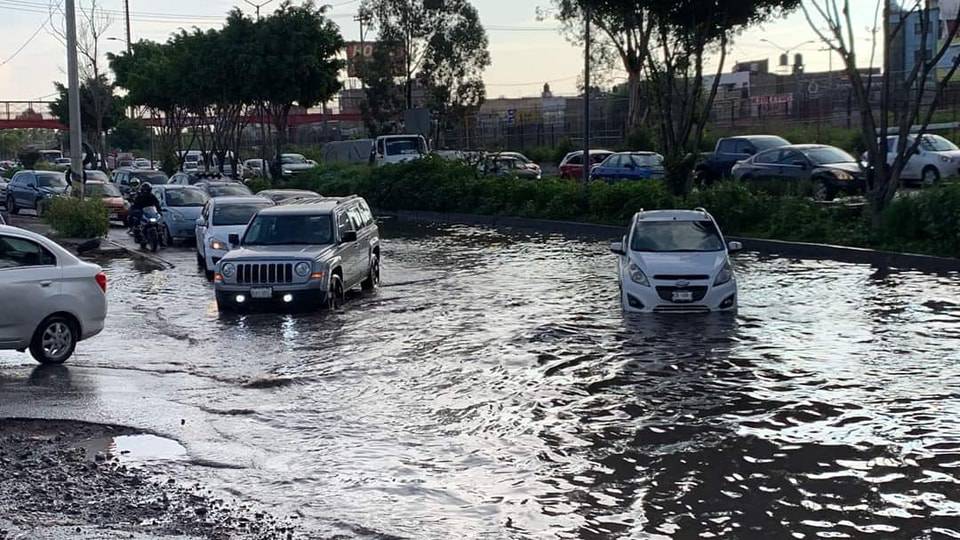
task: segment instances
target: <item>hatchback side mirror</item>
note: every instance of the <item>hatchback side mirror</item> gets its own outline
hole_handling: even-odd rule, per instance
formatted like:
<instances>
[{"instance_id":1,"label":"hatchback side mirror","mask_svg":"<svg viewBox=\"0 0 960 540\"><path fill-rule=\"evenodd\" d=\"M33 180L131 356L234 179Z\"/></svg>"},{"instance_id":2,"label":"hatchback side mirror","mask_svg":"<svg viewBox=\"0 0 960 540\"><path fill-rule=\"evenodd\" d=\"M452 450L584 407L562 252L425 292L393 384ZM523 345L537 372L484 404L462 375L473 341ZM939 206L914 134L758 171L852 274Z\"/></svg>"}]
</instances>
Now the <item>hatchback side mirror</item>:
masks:
<instances>
[{"instance_id":1,"label":"hatchback side mirror","mask_svg":"<svg viewBox=\"0 0 960 540\"><path fill-rule=\"evenodd\" d=\"M618 242L610 242L610 249L612 253L622 256L626 254L622 240Z\"/></svg>"},{"instance_id":2,"label":"hatchback side mirror","mask_svg":"<svg viewBox=\"0 0 960 540\"><path fill-rule=\"evenodd\" d=\"M357 241L357 231L347 231L342 234L341 243L349 243Z\"/></svg>"},{"instance_id":3,"label":"hatchback side mirror","mask_svg":"<svg viewBox=\"0 0 960 540\"><path fill-rule=\"evenodd\" d=\"M728 251L731 252L738 252L742 250L743 248L742 243L737 241L732 241L728 243Z\"/></svg>"},{"instance_id":4,"label":"hatchback side mirror","mask_svg":"<svg viewBox=\"0 0 960 540\"><path fill-rule=\"evenodd\" d=\"M240 238L239 234L233 233L235 234L229 234L228 237L228 243L230 244L231 248L235 246L239 246L240 242Z\"/></svg>"}]
</instances>

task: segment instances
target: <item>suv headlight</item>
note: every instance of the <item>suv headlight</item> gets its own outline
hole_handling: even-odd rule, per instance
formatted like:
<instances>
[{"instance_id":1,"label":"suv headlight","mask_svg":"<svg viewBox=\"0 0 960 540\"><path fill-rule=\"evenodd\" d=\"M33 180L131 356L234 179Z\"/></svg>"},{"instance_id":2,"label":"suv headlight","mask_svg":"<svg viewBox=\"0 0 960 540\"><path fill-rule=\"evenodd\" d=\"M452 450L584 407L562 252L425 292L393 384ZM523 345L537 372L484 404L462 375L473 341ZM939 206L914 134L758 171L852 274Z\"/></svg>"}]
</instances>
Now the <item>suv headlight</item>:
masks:
<instances>
[{"instance_id":1,"label":"suv headlight","mask_svg":"<svg viewBox=\"0 0 960 540\"><path fill-rule=\"evenodd\" d=\"M306 262L297 263L294 269L297 275L304 277L310 274L312 268L310 264Z\"/></svg>"},{"instance_id":2,"label":"suv headlight","mask_svg":"<svg viewBox=\"0 0 960 540\"><path fill-rule=\"evenodd\" d=\"M635 263L631 262L628 267L628 272L632 281L636 284L644 286L649 286L649 282L647 277L645 274Z\"/></svg>"},{"instance_id":3,"label":"suv headlight","mask_svg":"<svg viewBox=\"0 0 960 540\"><path fill-rule=\"evenodd\" d=\"M226 250L228 249L227 245L223 242L215 238L211 238L209 242L209 246L213 249L218 250Z\"/></svg>"},{"instance_id":4,"label":"suv headlight","mask_svg":"<svg viewBox=\"0 0 960 540\"><path fill-rule=\"evenodd\" d=\"M225 277L230 278L235 274L236 268L234 264L230 263L226 263L222 265L220 273Z\"/></svg>"},{"instance_id":5,"label":"suv headlight","mask_svg":"<svg viewBox=\"0 0 960 540\"><path fill-rule=\"evenodd\" d=\"M728 260L721 269L716 278L714 282L714 286L718 286L726 283L730 281L734 276L732 268Z\"/></svg>"}]
</instances>

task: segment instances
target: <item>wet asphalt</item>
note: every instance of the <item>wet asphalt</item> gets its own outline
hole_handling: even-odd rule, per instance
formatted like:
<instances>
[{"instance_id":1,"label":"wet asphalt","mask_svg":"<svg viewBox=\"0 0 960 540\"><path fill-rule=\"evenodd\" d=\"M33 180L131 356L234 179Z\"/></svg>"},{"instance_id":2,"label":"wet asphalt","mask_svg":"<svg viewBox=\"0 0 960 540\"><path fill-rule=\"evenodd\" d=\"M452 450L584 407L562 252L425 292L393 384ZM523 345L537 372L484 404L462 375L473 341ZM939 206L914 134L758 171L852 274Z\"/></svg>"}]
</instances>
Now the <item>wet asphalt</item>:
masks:
<instances>
[{"instance_id":1,"label":"wet asphalt","mask_svg":"<svg viewBox=\"0 0 960 540\"><path fill-rule=\"evenodd\" d=\"M625 317L616 304L614 261L603 242L463 226L413 226L387 222L384 228L383 288L373 294L354 294L343 310L336 313L220 315L190 247L164 249L165 270L128 257L103 262L110 279L108 328L61 368L39 368L25 355L0 351L0 417L67 419L117 425L179 441L187 452L142 464L151 471L201 483L219 492L297 519L308 534L371 538L464 538L812 537L822 533L895 538L960 534L960 436L955 419L960 410L960 275L937 276L823 261L803 261L742 254L736 260L743 304L737 317Z\"/></svg>"}]
</instances>

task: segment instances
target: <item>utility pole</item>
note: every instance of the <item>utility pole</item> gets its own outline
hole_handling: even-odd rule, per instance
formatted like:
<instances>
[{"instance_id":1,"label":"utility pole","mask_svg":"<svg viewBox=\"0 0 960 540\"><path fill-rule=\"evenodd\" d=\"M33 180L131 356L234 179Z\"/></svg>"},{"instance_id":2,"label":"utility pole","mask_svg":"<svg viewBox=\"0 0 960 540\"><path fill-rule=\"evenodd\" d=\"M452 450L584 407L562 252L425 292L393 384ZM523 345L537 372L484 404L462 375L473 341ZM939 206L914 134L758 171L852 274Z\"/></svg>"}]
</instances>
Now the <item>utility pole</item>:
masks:
<instances>
[{"instance_id":1,"label":"utility pole","mask_svg":"<svg viewBox=\"0 0 960 540\"><path fill-rule=\"evenodd\" d=\"M589 0L584 3L585 27L584 70L584 107L583 111L584 119L584 139L583 162L583 180L585 187L589 182L591 170L590 155L590 57L591 44L590 23L590 5Z\"/></svg>"},{"instance_id":2,"label":"utility pole","mask_svg":"<svg viewBox=\"0 0 960 540\"><path fill-rule=\"evenodd\" d=\"M81 200L84 196L85 187L82 182L84 167L81 152L82 137L80 103L79 79L77 53L77 40L75 6L74 0L65 0L66 33L68 84L68 92L71 171L71 182L79 179L81 183Z\"/></svg>"},{"instance_id":3,"label":"utility pole","mask_svg":"<svg viewBox=\"0 0 960 540\"><path fill-rule=\"evenodd\" d=\"M257 20L260 21L260 8L269 4L275 0L266 0L258 4L249 0L244 0L244 2L251 6L255 8L256 16Z\"/></svg>"},{"instance_id":4,"label":"utility pole","mask_svg":"<svg viewBox=\"0 0 960 540\"><path fill-rule=\"evenodd\" d=\"M361 69L366 67L365 58L364 24L369 25L372 15L368 12L362 10L354 17L354 21L359 23L360 27L360 32L359 36L360 48L359 54L361 58ZM361 88L365 90L365 84L362 71L357 71L360 76Z\"/></svg>"},{"instance_id":5,"label":"utility pole","mask_svg":"<svg viewBox=\"0 0 960 540\"><path fill-rule=\"evenodd\" d=\"M126 41L128 55L131 51L131 28L130 21L129 0L124 0L125 19L126 33Z\"/></svg>"}]
</instances>

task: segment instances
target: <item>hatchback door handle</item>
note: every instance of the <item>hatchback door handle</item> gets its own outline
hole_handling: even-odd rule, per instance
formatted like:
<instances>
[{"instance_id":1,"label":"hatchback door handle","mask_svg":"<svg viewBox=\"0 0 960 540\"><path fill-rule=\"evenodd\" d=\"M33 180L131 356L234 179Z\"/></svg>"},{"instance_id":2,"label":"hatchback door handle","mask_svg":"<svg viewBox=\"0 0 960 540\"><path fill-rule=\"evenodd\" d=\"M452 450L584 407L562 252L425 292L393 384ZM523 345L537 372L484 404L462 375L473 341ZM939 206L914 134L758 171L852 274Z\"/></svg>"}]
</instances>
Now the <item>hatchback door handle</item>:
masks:
<instances>
[{"instance_id":1,"label":"hatchback door handle","mask_svg":"<svg viewBox=\"0 0 960 540\"><path fill-rule=\"evenodd\" d=\"M43 287L48 287L54 283L50 280L45 280L40 282L40 286Z\"/></svg>"}]
</instances>

